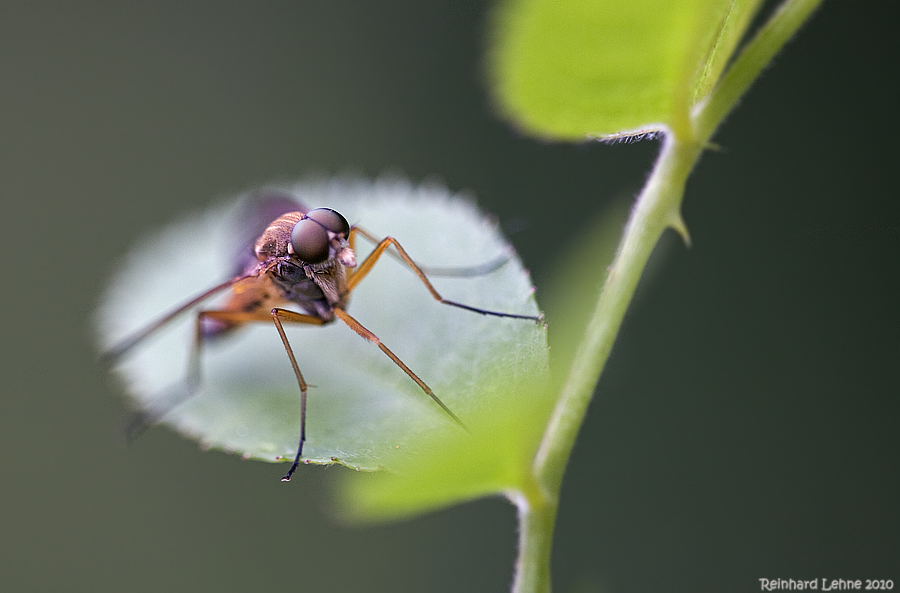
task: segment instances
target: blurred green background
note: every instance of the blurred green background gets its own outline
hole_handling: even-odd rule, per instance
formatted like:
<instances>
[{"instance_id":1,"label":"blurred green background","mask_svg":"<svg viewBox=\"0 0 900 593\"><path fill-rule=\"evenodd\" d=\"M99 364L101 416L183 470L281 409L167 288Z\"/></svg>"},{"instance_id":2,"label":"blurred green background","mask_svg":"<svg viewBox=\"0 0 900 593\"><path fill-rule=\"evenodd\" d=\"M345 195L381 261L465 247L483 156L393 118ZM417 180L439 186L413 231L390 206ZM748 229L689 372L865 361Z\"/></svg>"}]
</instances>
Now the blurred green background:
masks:
<instances>
[{"instance_id":1,"label":"blurred green background","mask_svg":"<svg viewBox=\"0 0 900 593\"><path fill-rule=\"evenodd\" d=\"M277 481L283 468L206 451L164 429L152 430L130 447L120 445L115 430L123 407L119 393L97 362L91 336L91 312L111 268L133 239L180 215L257 184L319 172L402 170L415 180L437 177L454 190L470 189L508 228L542 295L565 251L605 206L638 190L659 147L655 144L552 146L522 138L491 113L481 72L488 3L456 0L352 4L339 2L6 2L0 5L0 234L7 263L2 293L3 345L0 405L0 587L5 591L231 591L262 590L440 592L508 590L515 551L515 510L501 498L479 501L408 522L364 528L334 522L331 485L344 469L305 468L291 485ZM900 206L897 193L896 12L892 2L828 2L767 72L716 137L723 150L706 154L688 186L684 212L695 246L665 240L623 329L568 470L557 531L554 570L556 591L759 591L759 578L891 578L900 585L900 430L900 258Z\"/></svg>"}]
</instances>

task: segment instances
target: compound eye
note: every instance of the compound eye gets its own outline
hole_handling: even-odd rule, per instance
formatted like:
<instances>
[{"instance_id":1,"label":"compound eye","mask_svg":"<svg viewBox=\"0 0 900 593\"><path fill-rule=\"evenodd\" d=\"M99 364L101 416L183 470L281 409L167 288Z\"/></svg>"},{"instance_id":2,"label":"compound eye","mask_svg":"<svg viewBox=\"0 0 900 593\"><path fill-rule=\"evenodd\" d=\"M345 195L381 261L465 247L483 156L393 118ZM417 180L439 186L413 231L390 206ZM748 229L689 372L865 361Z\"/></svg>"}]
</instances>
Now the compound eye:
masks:
<instances>
[{"instance_id":1,"label":"compound eye","mask_svg":"<svg viewBox=\"0 0 900 593\"><path fill-rule=\"evenodd\" d=\"M307 263L319 263L325 261L329 254L329 239L325 228L317 221L305 218L297 222L292 231L291 242L293 252L298 258Z\"/></svg>"},{"instance_id":2,"label":"compound eye","mask_svg":"<svg viewBox=\"0 0 900 593\"><path fill-rule=\"evenodd\" d=\"M334 210L327 208L317 208L308 212L305 217L314 220L330 232L348 237L350 230L350 226L345 218L341 214Z\"/></svg>"}]
</instances>

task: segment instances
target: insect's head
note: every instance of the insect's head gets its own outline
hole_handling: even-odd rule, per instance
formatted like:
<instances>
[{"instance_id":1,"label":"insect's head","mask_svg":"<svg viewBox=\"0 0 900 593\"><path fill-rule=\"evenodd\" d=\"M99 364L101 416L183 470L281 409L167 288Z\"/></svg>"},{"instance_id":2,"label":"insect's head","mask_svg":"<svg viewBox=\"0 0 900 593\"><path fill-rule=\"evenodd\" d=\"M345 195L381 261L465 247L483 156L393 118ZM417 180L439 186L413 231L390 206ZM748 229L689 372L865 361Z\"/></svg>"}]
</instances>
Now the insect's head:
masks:
<instances>
[{"instance_id":1,"label":"insect's head","mask_svg":"<svg viewBox=\"0 0 900 593\"><path fill-rule=\"evenodd\" d=\"M323 262L336 257L345 266L352 267L356 265L355 255L349 244L350 225L342 215L336 211L328 208L318 208L309 211L296 223L292 231L288 251L305 262L313 264Z\"/></svg>"}]
</instances>

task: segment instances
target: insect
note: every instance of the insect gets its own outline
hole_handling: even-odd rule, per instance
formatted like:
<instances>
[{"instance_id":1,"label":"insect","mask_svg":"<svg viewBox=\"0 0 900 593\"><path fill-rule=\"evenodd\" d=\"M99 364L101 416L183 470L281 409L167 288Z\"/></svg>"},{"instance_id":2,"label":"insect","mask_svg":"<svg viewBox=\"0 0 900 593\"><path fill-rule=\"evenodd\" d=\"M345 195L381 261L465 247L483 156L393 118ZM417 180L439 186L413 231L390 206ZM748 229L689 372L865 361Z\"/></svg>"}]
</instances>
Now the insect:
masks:
<instances>
[{"instance_id":1,"label":"insect","mask_svg":"<svg viewBox=\"0 0 900 593\"><path fill-rule=\"evenodd\" d=\"M200 384L201 353L205 343L228 335L246 324L259 322L272 323L277 330L300 390L300 428L299 443L292 465L282 479L289 482L300 463L306 438L307 400L308 386L285 331L285 324L324 325L338 320L376 346L416 384L453 421L464 428L464 424L427 384L372 332L347 312L350 296L386 252L410 268L437 302L484 315L540 321L542 317L487 310L442 298L423 271L392 236L380 239L360 226L352 225L337 211L327 208L308 209L288 195L265 195L256 201L254 215L247 223L252 239L236 259L232 277L204 291L110 348L103 357L111 363L120 359L146 339L178 317L220 293L228 293L225 301L218 307L196 311L194 332L183 396L188 398ZM357 261L355 245L361 235L376 247L361 261ZM131 428L134 433L157 420L161 415L138 414ZM495 268L503 261L491 265L462 269L462 275L479 274ZM445 269L440 275L460 275Z\"/></svg>"}]
</instances>

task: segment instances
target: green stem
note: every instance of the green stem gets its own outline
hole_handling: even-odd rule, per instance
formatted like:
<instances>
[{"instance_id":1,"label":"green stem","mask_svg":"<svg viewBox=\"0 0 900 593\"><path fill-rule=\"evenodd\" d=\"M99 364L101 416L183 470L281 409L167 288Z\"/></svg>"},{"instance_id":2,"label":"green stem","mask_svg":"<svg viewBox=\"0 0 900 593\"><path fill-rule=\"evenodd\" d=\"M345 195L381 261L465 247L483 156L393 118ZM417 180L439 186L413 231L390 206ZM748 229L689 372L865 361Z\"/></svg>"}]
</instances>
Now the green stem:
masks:
<instances>
[{"instance_id":1,"label":"green stem","mask_svg":"<svg viewBox=\"0 0 900 593\"><path fill-rule=\"evenodd\" d=\"M670 226L683 230L680 214L680 205L686 180L701 151L697 144L680 142L673 135L667 135L653 171L637 200L617 254L573 360L534 463L534 473L544 490L556 496L559 491L566 463L570 455L600 374L604 366L646 263L663 231Z\"/></svg>"},{"instance_id":2,"label":"green stem","mask_svg":"<svg viewBox=\"0 0 900 593\"><path fill-rule=\"evenodd\" d=\"M547 592L551 591L550 561L557 506L556 500L548 500L540 493L535 492L533 496L519 496L513 499L518 509L519 529L519 554L516 565L515 578L512 589L512 593L528 593Z\"/></svg>"},{"instance_id":3,"label":"green stem","mask_svg":"<svg viewBox=\"0 0 900 593\"><path fill-rule=\"evenodd\" d=\"M551 590L550 569L553 532L564 471L596 386L645 266L662 233L669 227L675 228L689 243L687 230L680 215L681 204L687 179L713 133L764 68L817 7L822 0L786 0L760 32L747 46L706 99L696 106L692 115L694 137L688 138L668 133L652 173L638 197L608 276L561 388L559 397L533 463L534 488L511 497L519 508L520 535L513 593L547 593Z\"/></svg>"},{"instance_id":4,"label":"green stem","mask_svg":"<svg viewBox=\"0 0 900 593\"><path fill-rule=\"evenodd\" d=\"M513 499L519 508L520 537L514 593L546 593L550 591L550 566L553 531L564 469L571 452L601 371L607 359L642 272L659 238L668 226L676 227L686 237L679 210L686 180L701 151L698 144L680 142L670 134L665 140L654 170L639 197L596 307L589 321L567 376L534 462L533 473L536 480L534 487Z\"/></svg>"}]
</instances>

